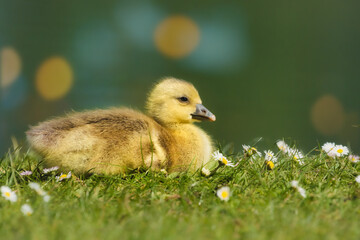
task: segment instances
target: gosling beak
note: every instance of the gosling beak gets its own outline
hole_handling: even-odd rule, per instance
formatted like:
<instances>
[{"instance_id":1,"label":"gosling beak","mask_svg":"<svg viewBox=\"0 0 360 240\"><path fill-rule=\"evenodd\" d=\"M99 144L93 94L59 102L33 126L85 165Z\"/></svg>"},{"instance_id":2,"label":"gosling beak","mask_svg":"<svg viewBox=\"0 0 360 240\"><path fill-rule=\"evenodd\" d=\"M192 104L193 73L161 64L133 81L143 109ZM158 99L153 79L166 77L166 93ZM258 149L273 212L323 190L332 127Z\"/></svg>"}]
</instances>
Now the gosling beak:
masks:
<instances>
[{"instance_id":1,"label":"gosling beak","mask_svg":"<svg viewBox=\"0 0 360 240\"><path fill-rule=\"evenodd\" d=\"M215 115L213 114L206 108L201 104L197 104L196 106L196 110L195 112L191 114L193 119L204 121L205 120L211 121L215 121L216 119Z\"/></svg>"}]
</instances>

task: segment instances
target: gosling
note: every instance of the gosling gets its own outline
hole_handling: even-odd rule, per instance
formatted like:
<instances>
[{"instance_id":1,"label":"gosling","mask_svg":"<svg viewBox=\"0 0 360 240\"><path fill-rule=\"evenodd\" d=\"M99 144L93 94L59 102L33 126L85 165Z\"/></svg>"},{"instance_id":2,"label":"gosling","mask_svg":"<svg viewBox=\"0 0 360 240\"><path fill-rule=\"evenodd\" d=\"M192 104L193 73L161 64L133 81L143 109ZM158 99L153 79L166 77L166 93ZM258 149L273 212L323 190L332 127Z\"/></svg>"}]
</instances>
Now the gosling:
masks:
<instances>
[{"instance_id":1,"label":"gosling","mask_svg":"<svg viewBox=\"0 0 360 240\"><path fill-rule=\"evenodd\" d=\"M202 130L192 123L206 120L215 121L215 115L203 106L198 92L191 83L173 78L165 78L154 86L148 97L146 104L147 115L127 108L113 108L105 110L95 110L68 114L67 116L43 122L26 132L28 141L34 150L42 156L47 167L58 166L64 170L71 170L78 173L117 174L126 172L143 167L158 171L164 168L168 173L187 171L193 172L205 165L210 161L213 148L211 138Z\"/></svg>"}]
</instances>

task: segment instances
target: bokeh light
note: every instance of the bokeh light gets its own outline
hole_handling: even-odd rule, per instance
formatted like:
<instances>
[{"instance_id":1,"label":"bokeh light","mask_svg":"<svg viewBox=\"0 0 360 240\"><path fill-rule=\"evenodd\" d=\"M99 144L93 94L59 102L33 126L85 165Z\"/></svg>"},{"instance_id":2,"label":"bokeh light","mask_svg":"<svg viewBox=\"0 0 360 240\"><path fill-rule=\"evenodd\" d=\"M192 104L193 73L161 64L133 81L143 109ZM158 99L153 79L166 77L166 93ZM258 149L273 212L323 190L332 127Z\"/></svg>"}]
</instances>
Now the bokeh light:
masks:
<instances>
[{"instance_id":1,"label":"bokeh light","mask_svg":"<svg viewBox=\"0 0 360 240\"><path fill-rule=\"evenodd\" d=\"M223 11L211 11L211 20L207 17L202 16L196 19L201 31L201 42L191 55L187 58L185 63L187 67L205 72L222 72L238 71L242 69L248 61L251 51L249 41L248 39L247 24L242 15L241 11L232 11L228 8L224 8ZM236 22L235 26L229 19ZM227 12L227 16L224 16L223 12Z\"/></svg>"},{"instance_id":2,"label":"bokeh light","mask_svg":"<svg viewBox=\"0 0 360 240\"><path fill-rule=\"evenodd\" d=\"M189 18L184 16L179 15L177 16L172 16L162 21L156 28L154 38L156 46L161 53L169 57L177 59L182 58L190 54L196 47L199 43L200 39L200 33L199 29L197 25L194 21Z\"/></svg>"},{"instance_id":3,"label":"bokeh light","mask_svg":"<svg viewBox=\"0 0 360 240\"><path fill-rule=\"evenodd\" d=\"M317 131L324 135L329 136L340 134L344 126L345 118L345 112L342 105L337 98L331 95L326 95L321 97L316 101L311 110L311 118L313 125Z\"/></svg>"},{"instance_id":4,"label":"bokeh light","mask_svg":"<svg viewBox=\"0 0 360 240\"><path fill-rule=\"evenodd\" d=\"M96 21L88 23L77 31L75 37L74 42L73 55L76 65L80 67L90 73L89 68L92 70L99 70L104 71L104 69L108 69L114 66L119 65L119 61L121 60L121 55L119 51L119 47L121 47L121 44L117 38L114 29L111 28L108 23L101 21Z\"/></svg>"},{"instance_id":5,"label":"bokeh light","mask_svg":"<svg viewBox=\"0 0 360 240\"><path fill-rule=\"evenodd\" d=\"M67 94L71 87L73 82L73 72L70 65L64 58L60 57L51 57L41 64L37 72L36 77L36 88L39 93L44 99L49 100L55 100L61 98L66 94Z\"/></svg>"},{"instance_id":6,"label":"bokeh light","mask_svg":"<svg viewBox=\"0 0 360 240\"><path fill-rule=\"evenodd\" d=\"M157 5L153 4L149 1L133 1L131 2L121 2L115 9L115 14L116 22L120 31L126 32L123 35L131 41L131 44L135 44L137 48L145 50L154 50L153 39L153 32L157 25L166 15L161 8Z\"/></svg>"},{"instance_id":7,"label":"bokeh light","mask_svg":"<svg viewBox=\"0 0 360 240\"><path fill-rule=\"evenodd\" d=\"M13 84L20 74L22 65L20 56L19 55L15 49L11 47L4 47L1 51L1 69L0 84L2 88L6 88Z\"/></svg>"},{"instance_id":8,"label":"bokeh light","mask_svg":"<svg viewBox=\"0 0 360 240\"><path fill-rule=\"evenodd\" d=\"M25 102L24 101L27 99L28 87L28 83L27 79L24 78L24 76L20 75L17 79L16 81L6 88L1 91L0 104L1 102L0 106L4 108L6 110L10 110L15 109Z\"/></svg>"}]
</instances>

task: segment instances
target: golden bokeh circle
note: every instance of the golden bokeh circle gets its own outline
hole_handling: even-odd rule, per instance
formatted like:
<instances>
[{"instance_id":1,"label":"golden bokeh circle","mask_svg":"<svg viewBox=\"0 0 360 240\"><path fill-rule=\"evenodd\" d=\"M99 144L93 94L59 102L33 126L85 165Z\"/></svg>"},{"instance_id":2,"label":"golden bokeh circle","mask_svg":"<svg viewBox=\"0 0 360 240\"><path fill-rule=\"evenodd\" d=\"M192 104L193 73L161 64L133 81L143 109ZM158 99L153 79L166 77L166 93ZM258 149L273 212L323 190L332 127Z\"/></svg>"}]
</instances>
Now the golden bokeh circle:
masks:
<instances>
[{"instance_id":1,"label":"golden bokeh circle","mask_svg":"<svg viewBox=\"0 0 360 240\"><path fill-rule=\"evenodd\" d=\"M345 112L342 105L337 98L331 95L326 95L321 97L316 101L311 110L311 120L315 129L319 132L324 135L330 136L340 134L344 126L345 118Z\"/></svg>"},{"instance_id":2,"label":"golden bokeh circle","mask_svg":"<svg viewBox=\"0 0 360 240\"><path fill-rule=\"evenodd\" d=\"M1 50L1 67L0 72L1 70L0 81L0 85L2 88L6 88L10 86L17 79L20 74L22 66L21 61L21 59L19 55L15 49L10 47L6 47Z\"/></svg>"},{"instance_id":3,"label":"golden bokeh circle","mask_svg":"<svg viewBox=\"0 0 360 240\"><path fill-rule=\"evenodd\" d=\"M39 93L44 99L49 100L56 100L62 97L68 93L71 88L73 81L73 72L70 65L64 58L60 57L51 57L43 62L40 66L37 72L36 77L36 88Z\"/></svg>"},{"instance_id":4,"label":"golden bokeh circle","mask_svg":"<svg viewBox=\"0 0 360 240\"><path fill-rule=\"evenodd\" d=\"M200 37L200 33L199 29L197 25L194 21L189 18L185 16L177 15L179 16L172 16L162 21L156 28L154 36L155 45L161 53L169 57L177 59L182 58L190 54L196 47L199 43Z\"/></svg>"}]
</instances>

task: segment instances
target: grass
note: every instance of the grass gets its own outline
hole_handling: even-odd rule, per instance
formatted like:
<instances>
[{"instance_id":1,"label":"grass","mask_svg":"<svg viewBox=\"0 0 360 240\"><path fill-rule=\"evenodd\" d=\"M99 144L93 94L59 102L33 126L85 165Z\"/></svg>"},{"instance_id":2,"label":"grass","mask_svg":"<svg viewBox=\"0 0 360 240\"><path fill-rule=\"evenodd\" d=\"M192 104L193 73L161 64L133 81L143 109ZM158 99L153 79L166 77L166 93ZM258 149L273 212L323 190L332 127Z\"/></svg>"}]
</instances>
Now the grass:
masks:
<instances>
[{"instance_id":1,"label":"grass","mask_svg":"<svg viewBox=\"0 0 360 240\"><path fill-rule=\"evenodd\" d=\"M58 182L54 179L60 172L42 174L42 167L37 156L28 151L24 152L17 150L8 153L1 160L0 184L8 186L17 193L18 201L13 203L0 196L0 239L360 239L359 221L360 209L360 185L355 181L355 177L360 174L360 165L351 163L346 157L333 159L318 151L308 154L304 160L304 166L278 152L278 161L273 170L267 170L262 159L252 161L241 153L233 153L226 149L222 152L234 163L239 163L236 167L220 166L209 178L198 173L166 174L161 172L141 171L119 176L78 176ZM37 182L52 197L48 204L28 186L28 182ZM229 186L232 193L229 202L221 201L216 195L216 190L223 186ZM300 186L306 190L307 197L303 198L289 183L293 180L298 180ZM19 208L25 203L30 204L35 212L30 216L23 215ZM34 174L22 177L19 173L25 170L32 170Z\"/></svg>"}]
</instances>

